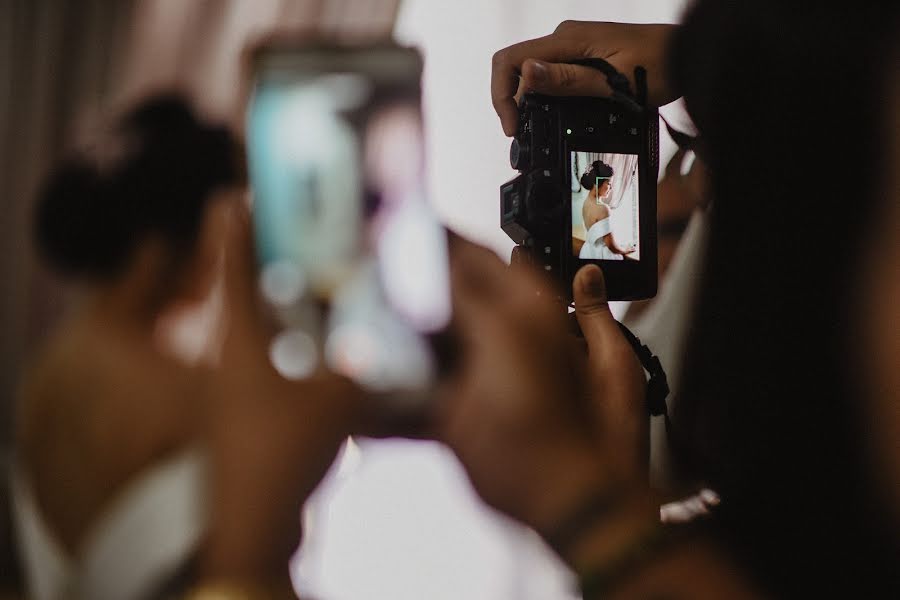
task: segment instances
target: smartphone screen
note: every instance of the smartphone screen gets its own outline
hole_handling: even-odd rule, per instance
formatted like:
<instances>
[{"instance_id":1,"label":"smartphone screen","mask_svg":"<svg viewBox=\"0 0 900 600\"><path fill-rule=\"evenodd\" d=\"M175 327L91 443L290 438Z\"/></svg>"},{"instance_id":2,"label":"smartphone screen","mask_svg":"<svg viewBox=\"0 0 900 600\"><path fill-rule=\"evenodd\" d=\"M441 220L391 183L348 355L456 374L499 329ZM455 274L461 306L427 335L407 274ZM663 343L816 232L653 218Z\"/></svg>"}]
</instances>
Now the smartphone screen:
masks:
<instances>
[{"instance_id":1,"label":"smartphone screen","mask_svg":"<svg viewBox=\"0 0 900 600\"><path fill-rule=\"evenodd\" d=\"M429 207L425 192L425 157L420 97L421 57L415 50L389 45L362 47L269 48L257 54L254 92L248 115L248 153L261 291L285 329L275 340L271 353L274 365L286 376L301 377L323 364L370 387L385 389L427 386L436 369L426 336L444 329L450 320L449 282L445 233Z\"/></svg>"}]
</instances>

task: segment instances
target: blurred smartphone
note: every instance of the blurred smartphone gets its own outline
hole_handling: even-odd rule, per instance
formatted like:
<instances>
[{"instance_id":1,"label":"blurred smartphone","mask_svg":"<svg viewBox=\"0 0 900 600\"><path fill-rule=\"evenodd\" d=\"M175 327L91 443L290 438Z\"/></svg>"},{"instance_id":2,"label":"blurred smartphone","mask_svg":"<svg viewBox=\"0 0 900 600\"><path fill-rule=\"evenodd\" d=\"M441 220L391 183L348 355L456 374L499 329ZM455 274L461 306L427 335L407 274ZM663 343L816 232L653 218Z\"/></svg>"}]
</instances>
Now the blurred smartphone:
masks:
<instances>
[{"instance_id":1,"label":"blurred smartphone","mask_svg":"<svg viewBox=\"0 0 900 600\"><path fill-rule=\"evenodd\" d=\"M437 370L436 357L428 338L446 328L451 314L446 235L427 202L424 178L425 166L420 83L423 60L416 50L393 45L337 46L318 44L264 47L254 55L254 88L248 112L248 154L261 291L282 327L269 352L274 366L286 377L301 379L323 365L377 391L427 389Z\"/></svg>"}]
</instances>

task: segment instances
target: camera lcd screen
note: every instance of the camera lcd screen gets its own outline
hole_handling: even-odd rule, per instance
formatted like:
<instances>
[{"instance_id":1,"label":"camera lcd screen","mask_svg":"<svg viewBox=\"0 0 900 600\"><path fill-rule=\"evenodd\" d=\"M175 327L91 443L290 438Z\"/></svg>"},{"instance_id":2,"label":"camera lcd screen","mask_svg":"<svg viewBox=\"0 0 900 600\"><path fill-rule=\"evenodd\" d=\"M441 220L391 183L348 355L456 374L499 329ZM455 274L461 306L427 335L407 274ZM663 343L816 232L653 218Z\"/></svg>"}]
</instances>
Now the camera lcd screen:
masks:
<instances>
[{"instance_id":1,"label":"camera lcd screen","mask_svg":"<svg viewBox=\"0 0 900 600\"><path fill-rule=\"evenodd\" d=\"M609 261L640 260L640 219L638 154L600 153L574 150L570 155L571 169L572 250L575 257L585 260L604 260Z\"/></svg>"}]
</instances>

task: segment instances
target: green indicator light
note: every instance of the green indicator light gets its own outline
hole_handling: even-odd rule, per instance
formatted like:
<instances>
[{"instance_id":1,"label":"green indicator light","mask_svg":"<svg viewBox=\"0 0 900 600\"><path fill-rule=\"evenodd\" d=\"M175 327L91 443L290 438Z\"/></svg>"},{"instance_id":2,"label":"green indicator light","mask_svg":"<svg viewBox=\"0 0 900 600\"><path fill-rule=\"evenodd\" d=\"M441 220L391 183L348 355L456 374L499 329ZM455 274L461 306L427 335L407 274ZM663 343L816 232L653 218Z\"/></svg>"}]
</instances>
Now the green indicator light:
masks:
<instances>
[{"instance_id":1,"label":"green indicator light","mask_svg":"<svg viewBox=\"0 0 900 600\"><path fill-rule=\"evenodd\" d=\"M572 132L572 130L567 128L566 133L570 135Z\"/></svg>"}]
</instances>

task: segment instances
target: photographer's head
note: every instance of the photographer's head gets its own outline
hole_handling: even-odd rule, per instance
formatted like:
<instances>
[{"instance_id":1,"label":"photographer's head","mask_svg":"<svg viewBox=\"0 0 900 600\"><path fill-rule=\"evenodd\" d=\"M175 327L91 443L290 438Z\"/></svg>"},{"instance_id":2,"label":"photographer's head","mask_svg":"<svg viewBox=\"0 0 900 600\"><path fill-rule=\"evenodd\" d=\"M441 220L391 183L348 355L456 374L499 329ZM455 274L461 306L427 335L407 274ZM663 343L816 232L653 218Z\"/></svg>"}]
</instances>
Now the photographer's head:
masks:
<instances>
[{"instance_id":1,"label":"photographer's head","mask_svg":"<svg viewBox=\"0 0 900 600\"><path fill-rule=\"evenodd\" d=\"M861 310L860 273L886 194L879 187L889 166L885 133L894 105L885 100L898 22L897 3L882 1L860 4L765 0L740 4L700 0L689 13L672 46L674 79L703 135L705 156L711 167L711 233L703 287L676 417L696 452L695 459L723 493L722 528L760 575L775 585L805 585L814 578L819 588L795 588L796 595L867 595L860 586L884 584L883 574L892 571L876 559L887 555L875 483L869 476L872 461L863 442L871 437L861 417L866 397L857 357L871 357L870 348L862 346L857 315ZM852 174L853 194L836 193L832 179L822 176L823 154L840 154L844 173ZM752 185L764 167L767 185L764 191ZM777 489L777 502L764 498ZM826 515L844 514L838 523Z\"/></svg>"},{"instance_id":2,"label":"photographer's head","mask_svg":"<svg viewBox=\"0 0 900 600\"><path fill-rule=\"evenodd\" d=\"M209 272L217 253L212 247L216 234L212 217L215 191L239 184L242 177L238 145L227 129L202 123L183 100L174 96L161 96L145 101L122 117L103 142L69 157L52 172L38 199L35 217L35 238L41 256L63 276L93 284L113 284L135 269L152 270L157 282L170 296L201 293L210 280Z\"/></svg>"}]
</instances>

